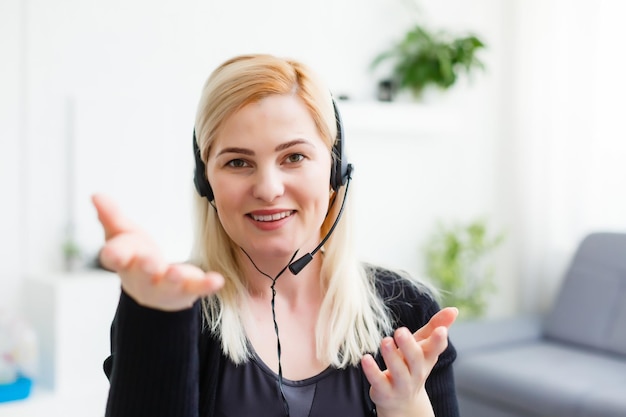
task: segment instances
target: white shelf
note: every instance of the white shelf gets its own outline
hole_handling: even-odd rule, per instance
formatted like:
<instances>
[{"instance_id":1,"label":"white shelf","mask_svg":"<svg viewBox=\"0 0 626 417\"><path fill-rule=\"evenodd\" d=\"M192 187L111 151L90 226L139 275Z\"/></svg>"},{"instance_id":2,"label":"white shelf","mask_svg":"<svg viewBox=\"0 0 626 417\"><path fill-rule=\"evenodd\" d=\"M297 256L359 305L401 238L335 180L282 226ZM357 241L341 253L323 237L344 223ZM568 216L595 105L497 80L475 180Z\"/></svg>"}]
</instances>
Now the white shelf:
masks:
<instances>
[{"instance_id":1,"label":"white shelf","mask_svg":"<svg viewBox=\"0 0 626 417\"><path fill-rule=\"evenodd\" d=\"M24 400L5 403L0 403L0 417L36 416L79 416L86 417L103 415L108 391L108 382L102 368L103 361L110 353L110 326L119 300L120 288L119 278L114 274L102 271L90 270L64 274L51 274L25 277L23 291L23 313L26 320L33 326L38 338L39 360L38 374L34 377L34 387L31 396Z\"/></svg>"},{"instance_id":2,"label":"white shelf","mask_svg":"<svg viewBox=\"0 0 626 417\"><path fill-rule=\"evenodd\" d=\"M460 116L461 113L457 107L436 103L398 102L359 101L338 101L338 106L346 132L346 136L379 136L399 138L414 138L436 136L445 136L456 135L463 132L464 124Z\"/></svg>"}]
</instances>

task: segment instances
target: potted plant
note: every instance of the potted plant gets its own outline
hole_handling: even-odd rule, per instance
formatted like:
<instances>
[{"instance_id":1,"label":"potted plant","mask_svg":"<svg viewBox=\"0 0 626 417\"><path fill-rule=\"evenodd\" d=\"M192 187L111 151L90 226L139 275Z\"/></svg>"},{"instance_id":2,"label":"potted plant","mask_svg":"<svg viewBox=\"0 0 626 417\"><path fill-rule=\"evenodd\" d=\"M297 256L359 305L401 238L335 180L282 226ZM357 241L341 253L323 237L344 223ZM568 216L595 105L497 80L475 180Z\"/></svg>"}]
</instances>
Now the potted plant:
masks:
<instances>
[{"instance_id":1,"label":"potted plant","mask_svg":"<svg viewBox=\"0 0 626 417\"><path fill-rule=\"evenodd\" d=\"M439 223L435 231L428 240L424 248L425 268L428 277L438 290L440 303L443 307L454 306L459 309L460 317L464 319L480 317L484 314L487 306L487 296L495 290L493 282L494 267L489 256L504 240L503 234L494 234L489 232L486 220L479 219L465 224L456 224L446 225Z\"/></svg>"},{"instance_id":2,"label":"potted plant","mask_svg":"<svg viewBox=\"0 0 626 417\"><path fill-rule=\"evenodd\" d=\"M477 56L477 52L485 47L483 41L473 34L465 36L454 36L450 33L445 31L432 32L422 25L416 24L407 32L403 38L389 49L376 56L371 65L372 70L379 66L383 61L392 61L391 73L381 82L381 86L385 83L391 83L393 90L409 90L416 98L420 98L425 89L432 86L445 90L454 85L461 73L469 73L475 69L484 69L484 65Z\"/></svg>"},{"instance_id":3,"label":"potted plant","mask_svg":"<svg viewBox=\"0 0 626 417\"><path fill-rule=\"evenodd\" d=\"M82 252L78 244L72 239L68 238L63 244L62 249L64 258L65 266L66 271L71 272L79 269L82 258Z\"/></svg>"}]
</instances>

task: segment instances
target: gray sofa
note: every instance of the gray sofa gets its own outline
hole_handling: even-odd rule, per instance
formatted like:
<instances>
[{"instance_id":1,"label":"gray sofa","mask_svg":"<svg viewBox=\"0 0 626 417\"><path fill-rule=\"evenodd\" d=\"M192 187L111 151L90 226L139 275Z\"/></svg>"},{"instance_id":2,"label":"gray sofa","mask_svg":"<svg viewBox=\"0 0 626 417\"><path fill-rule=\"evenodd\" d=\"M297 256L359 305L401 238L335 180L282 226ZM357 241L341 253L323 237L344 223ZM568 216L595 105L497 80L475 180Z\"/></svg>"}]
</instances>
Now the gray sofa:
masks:
<instances>
[{"instance_id":1,"label":"gray sofa","mask_svg":"<svg viewBox=\"0 0 626 417\"><path fill-rule=\"evenodd\" d=\"M595 233L586 237L581 243L571 262L551 311L544 317L521 317L495 321L472 321L457 323L451 328L450 337L459 352L455 366L456 383L462 417L626 417L626 234L612 233Z\"/></svg>"}]
</instances>

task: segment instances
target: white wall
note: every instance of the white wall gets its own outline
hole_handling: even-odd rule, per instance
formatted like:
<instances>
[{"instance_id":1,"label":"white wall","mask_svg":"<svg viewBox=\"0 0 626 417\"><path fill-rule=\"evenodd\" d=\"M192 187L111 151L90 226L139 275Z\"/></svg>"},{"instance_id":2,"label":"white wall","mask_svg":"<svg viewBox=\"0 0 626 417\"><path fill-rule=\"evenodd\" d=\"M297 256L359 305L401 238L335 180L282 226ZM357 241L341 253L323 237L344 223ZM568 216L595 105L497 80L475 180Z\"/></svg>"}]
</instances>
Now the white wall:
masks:
<instances>
[{"instance_id":1,"label":"white wall","mask_svg":"<svg viewBox=\"0 0 626 417\"><path fill-rule=\"evenodd\" d=\"M626 3L618 0L587 1L550 0L528 0L517 4L515 87L511 97L515 113L514 126L511 137L513 145L508 160L514 173L515 204L513 214L517 221L516 267L521 277L520 295L521 307L527 311L544 310L550 306L575 248L584 236L593 231L626 231L626 196L622 191L626 182L626 168L624 164L626 127L621 121L626 93L626 82L620 70L626 63L624 55L619 53L626 31L621 21L626 11Z\"/></svg>"},{"instance_id":2,"label":"white wall","mask_svg":"<svg viewBox=\"0 0 626 417\"><path fill-rule=\"evenodd\" d=\"M0 310L5 309L9 311L15 309L20 275L20 247L23 235L21 231L22 219L20 212L21 195L20 191L22 178L20 128L23 105L23 101L21 96L23 85L20 74L21 66L20 45L22 41L22 26L19 0L0 1L0 72L0 199Z\"/></svg>"},{"instance_id":3,"label":"white wall","mask_svg":"<svg viewBox=\"0 0 626 417\"><path fill-rule=\"evenodd\" d=\"M99 190L113 195L129 215L153 233L173 260L186 257L191 237L190 222L191 165L190 136L199 91L210 70L224 59L242 52L264 52L294 56L316 67L336 94L346 94L356 101L345 105L349 150L357 165L355 188L359 204L356 217L362 257L420 273L419 248L436 220L465 220L484 213L506 228L498 193L503 186L497 169L498 145L505 132L500 120L506 107L508 40L507 6L496 0L423 0L421 19L435 27L474 31L485 38L490 46L484 57L488 70L470 82L466 80L434 104L399 109L409 120L422 118L429 123L400 133L382 119L379 133L365 132L369 117L387 117L384 110L367 104L375 95L376 77L366 70L372 58L398 36L411 19L403 2L386 0L309 2L296 8L288 0L212 2L182 1L79 1L12 0L2 18L2 30L24 35L5 52L11 62L16 62L5 86L23 85L0 99L3 108L21 101L23 110L1 132L3 139L2 167L13 173L1 181L14 205L2 207L3 227L9 227L10 233L0 238L0 252L11 254L10 278L0 282L0 301L13 300L22 276L44 274L62 269L61 245L67 231L68 215L73 214L77 236L84 248L95 252L102 238L88 195ZM516 307L513 290L516 277L504 262L501 277L502 295L495 301L494 314L505 314ZM67 143L75 143L73 154L67 152ZM19 170L13 161L24 160Z\"/></svg>"}]
</instances>

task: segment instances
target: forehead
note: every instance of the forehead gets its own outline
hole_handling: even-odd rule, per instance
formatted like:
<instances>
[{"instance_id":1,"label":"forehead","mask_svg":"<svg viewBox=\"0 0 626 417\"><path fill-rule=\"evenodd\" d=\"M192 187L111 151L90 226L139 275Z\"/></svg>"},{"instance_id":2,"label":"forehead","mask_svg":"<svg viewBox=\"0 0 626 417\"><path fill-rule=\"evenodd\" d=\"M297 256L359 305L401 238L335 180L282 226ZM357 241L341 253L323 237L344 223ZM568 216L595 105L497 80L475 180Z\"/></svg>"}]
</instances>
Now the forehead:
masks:
<instances>
[{"instance_id":1,"label":"forehead","mask_svg":"<svg viewBox=\"0 0 626 417\"><path fill-rule=\"evenodd\" d=\"M311 113L301 98L295 95L272 95L246 105L225 119L219 130L212 148L220 148L226 146L240 146L255 147L265 145L276 145L282 142L303 139L327 147Z\"/></svg>"}]
</instances>

